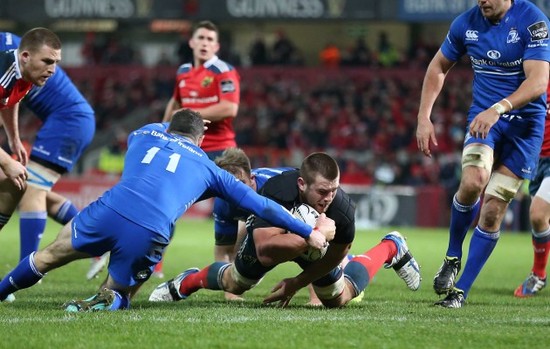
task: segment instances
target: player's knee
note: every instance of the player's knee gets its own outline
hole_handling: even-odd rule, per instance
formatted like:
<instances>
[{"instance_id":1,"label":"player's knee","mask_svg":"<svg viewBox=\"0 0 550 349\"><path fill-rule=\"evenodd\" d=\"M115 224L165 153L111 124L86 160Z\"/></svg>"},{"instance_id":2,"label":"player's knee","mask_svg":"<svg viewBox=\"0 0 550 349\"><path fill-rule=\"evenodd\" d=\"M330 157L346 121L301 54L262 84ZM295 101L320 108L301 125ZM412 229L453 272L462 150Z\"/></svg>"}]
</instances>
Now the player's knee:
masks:
<instances>
[{"instance_id":1,"label":"player's knee","mask_svg":"<svg viewBox=\"0 0 550 349\"><path fill-rule=\"evenodd\" d=\"M549 215L544 211L546 210L541 210L534 207L531 207L529 213L530 221L531 225L535 231L539 231L543 230L544 227L546 227L550 219Z\"/></svg>"},{"instance_id":2,"label":"player's knee","mask_svg":"<svg viewBox=\"0 0 550 349\"><path fill-rule=\"evenodd\" d=\"M490 231L498 230L506 212L508 205L508 203L501 200L502 199L494 198L489 197L484 201L482 210L479 222L481 227Z\"/></svg>"},{"instance_id":3,"label":"player's knee","mask_svg":"<svg viewBox=\"0 0 550 349\"><path fill-rule=\"evenodd\" d=\"M261 280L251 279L244 276L239 272L235 266L235 264L231 264L231 266L225 270L224 270L222 278L223 286L223 290L234 294L241 295L241 294L257 285Z\"/></svg>"},{"instance_id":4,"label":"player's knee","mask_svg":"<svg viewBox=\"0 0 550 349\"><path fill-rule=\"evenodd\" d=\"M325 307L332 308L340 307L345 305L348 301L345 296L346 286L346 282L344 277L342 276L335 282L329 285L323 286L312 285L315 292L318 297L321 301Z\"/></svg>"},{"instance_id":5,"label":"player's knee","mask_svg":"<svg viewBox=\"0 0 550 349\"><path fill-rule=\"evenodd\" d=\"M39 272L43 274L51 270L56 268L59 264L59 260L58 258L50 247L51 245L46 248L46 249L35 252L33 258L33 262L36 268Z\"/></svg>"}]
</instances>

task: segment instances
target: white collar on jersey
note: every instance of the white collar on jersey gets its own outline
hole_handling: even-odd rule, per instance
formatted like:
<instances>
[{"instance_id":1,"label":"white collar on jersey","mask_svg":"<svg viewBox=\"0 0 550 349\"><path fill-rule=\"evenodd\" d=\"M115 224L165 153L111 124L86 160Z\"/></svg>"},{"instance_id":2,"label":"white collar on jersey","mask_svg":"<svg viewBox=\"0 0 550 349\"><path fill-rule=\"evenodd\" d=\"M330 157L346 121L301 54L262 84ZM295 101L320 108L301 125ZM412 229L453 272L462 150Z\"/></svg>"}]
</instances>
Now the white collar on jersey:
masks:
<instances>
[{"instance_id":1,"label":"white collar on jersey","mask_svg":"<svg viewBox=\"0 0 550 349\"><path fill-rule=\"evenodd\" d=\"M219 60L218 56L216 55L214 55L214 56L203 64L204 67L207 68L214 64L217 60Z\"/></svg>"},{"instance_id":2,"label":"white collar on jersey","mask_svg":"<svg viewBox=\"0 0 550 349\"><path fill-rule=\"evenodd\" d=\"M20 70L19 64L18 55L19 50L17 49L16 48L13 52L15 59L16 77L17 79L21 79L22 78L22 74Z\"/></svg>"}]
</instances>

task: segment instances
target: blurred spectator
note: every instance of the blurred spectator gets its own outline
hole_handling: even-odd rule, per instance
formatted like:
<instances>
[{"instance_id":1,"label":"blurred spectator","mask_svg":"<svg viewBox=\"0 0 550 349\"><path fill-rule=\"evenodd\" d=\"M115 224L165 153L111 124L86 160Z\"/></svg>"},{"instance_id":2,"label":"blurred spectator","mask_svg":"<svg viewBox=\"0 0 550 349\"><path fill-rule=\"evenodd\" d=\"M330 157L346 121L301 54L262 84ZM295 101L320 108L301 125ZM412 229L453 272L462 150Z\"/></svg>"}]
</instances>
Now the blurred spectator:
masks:
<instances>
[{"instance_id":1,"label":"blurred spectator","mask_svg":"<svg viewBox=\"0 0 550 349\"><path fill-rule=\"evenodd\" d=\"M257 33L255 38L251 45L249 50L249 54L250 64L253 66L259 66L268 64L268 52L266 44L262 34Z\"/></svg>"},{"instance_id":2,"label":"blurred spectator","mask_svg":"<svg viewBox=\"0 0 550 349\"><path fill-rule=\"evenodd\" d=\"M177 65L193 61L193 51L189 45L189 41L191 37L191 33L188 31L183 31L180 35L180 39L176 48L176 53L178 60Z\"/></svg>"},{"instance_id":3,"label":"blurred spectator","mask_svg":"<svg viewBox=\"0 0 550 349\"><path fill-rule=\"evenodd\" d=\"M373 183L373 179L372 174L370 174L364 169L361 166L357 161L353 160L349 160L345 162L342 172L340 180L342 184L368 185L370 185Z\"/></svg>"},{"instance_id":4,"label":"blurred spectator","mask_svg":"<svg viewBox=\"0 0 550 349\"><path fill-rule=\"evenodd\" d=\"M97 41L96 36L94 32L86 33L84 41L81 48L81 55L86 65L94 65L100 63L102 58L102 54L100 46Z\"/></svg>"},{"instance_id":5,"label":"blurred spectator","mask_svg":"<svg viewBox=\"0 0 550 349\"><path fill-rule=\"evenodd\" d=\"M365 40L363 36L357 38L354 44L350 49L348 54L345 59L342 63L345 65L354 66L360 66L367 67L373 65L373 58L372 53Z\"/></svg>"},{"instance_id":6,"label":"blurred spectator","mask_svg":"<svg viewBox=\"0 0 550 349\"><path fill-rule=\"evenodd\" d=\"M319 57L322 67L332 68L340 66L341 59L341 55L340 50L333 42L329 42L319 53Z\"/></svg>"},{"instance_id":7,"label":"blurred spectator","mask_svg":"<svg viewBox=\"0 0 550 349\"><path fill-rule=\"evenodd\" d=\"M140 54L136 52L129 42L123 42L115 35L111 35L113 36L108 37L106 44L103 50L102 62L106 64L141 64L141 58Z\"/></svg>"},{"instance_id":8,"label":"blurred spectator","mask_svg":"<svg viewBox=\"0 0 550 349\"><path fill-rule=\"evenodd\" d=\"M295 49L294 45L286 35L286 33L282 30L278 30L276 33L276 37L275 41L273 45L271 56L271 63L277 65L289 65L293 61L293 57Z\"/></svg>"},{"instance_id":9,"label":"blurred spectator","mask_svg":"<svg viewBox=\"0 0 550 349\"><path fill-rule=\"evenodd\" d=\"M104 173L115 175L120 175L122 172L124 163L124 159L127 149L127 138L128 134L124 129L119 128L114 131L114 136L111 144L104 146L100 151L98 163L98 170Z\"/></svg>"},{"instance_id":10,"label":"blurred spectator","mask_svg":"<svg viewBox=\"0 0 550 349\"><path fill-rule=\"evenodd\" d=\"M397 65L400 61L400 57L399 53L395 47L391 43L389 40L386 32L379 32L378 51L378 60L380 64L385 67L392 67Z\"/></svg>"},{"instance_id":11,"label":"blurred spectator","mask_svg":"<svg viewBox=\"0 0 550 349\"><path fill-rule=\"evenodd\" d=\"M170 66L174 65L174 64L166 51L162 50L164 51L161 51L158 59L155 65L158 66Z\"/></svg>"}]
</instances>

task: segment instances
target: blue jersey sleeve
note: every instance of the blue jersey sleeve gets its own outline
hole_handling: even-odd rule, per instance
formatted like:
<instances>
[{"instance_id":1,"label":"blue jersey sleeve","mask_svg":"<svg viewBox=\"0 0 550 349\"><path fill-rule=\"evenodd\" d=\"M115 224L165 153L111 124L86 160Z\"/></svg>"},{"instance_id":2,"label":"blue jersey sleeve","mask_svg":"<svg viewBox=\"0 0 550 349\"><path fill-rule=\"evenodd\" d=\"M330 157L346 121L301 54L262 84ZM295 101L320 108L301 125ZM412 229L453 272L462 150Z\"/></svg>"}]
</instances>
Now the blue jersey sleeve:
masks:
<instances>
[{"instance_id":1,"label":"blue jersey sleeve","mask_svg":"<svg viewBox=\"0 0 550 349\"><path fill-rule=\"evenodd\" d=\"M465 15L463 14L456 18L452 23L444 41L441 46L441 51L444 56L451 61L456 62L466 53L466 49L464 45L463 39L465 35L476 35L475 33L471 33L465 32L465 18L464 20Z\"/></svg>"},{"instance_id":2,"label":"blue jersey sleeve","mask_svg":"<svg viewBox=\"0 0 550 349\"><path fill-rule=\"evenodd\" d=\"M526 43L523 58L523 60L543 60L547 61L550 57L547 48L549 44L549 37L548 32L549 24L548 19L541 11L525 11L525 17L522 18L525 25L522 29L519 34Z\"/></svg>"},{"instance_id":3,"label":"blue jersey sleeve","mask_svg":"<svg viewBox=\"0 0 550 349\"><path fill-rule=\"evenodd\" d=\"M238 230L238 222L232 213L232 208L230 204L226 201L220 198L215 198L214 203L213 215L214 217L214 230L216 234L236 234Z\"/></svg>"},{"instance_id":4,"label":"blue jersey sleeve","mask_svg":"<svg viewBox=\"0 0 550 349\"><path fill-rule=\"evenodd\" d=\"M6 51L10 50L17 49L19 45L21 39L17 35L7 32L0 32L0 51Z\"/></svg>"}]
</instances>

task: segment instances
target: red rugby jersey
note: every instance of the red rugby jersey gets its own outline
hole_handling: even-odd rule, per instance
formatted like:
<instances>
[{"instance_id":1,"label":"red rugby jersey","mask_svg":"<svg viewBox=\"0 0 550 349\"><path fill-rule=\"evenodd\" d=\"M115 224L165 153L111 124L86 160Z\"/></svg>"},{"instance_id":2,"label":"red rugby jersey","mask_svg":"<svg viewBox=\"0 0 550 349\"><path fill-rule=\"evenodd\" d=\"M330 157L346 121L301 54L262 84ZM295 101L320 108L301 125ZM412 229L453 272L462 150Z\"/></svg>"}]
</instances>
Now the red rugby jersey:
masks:
<instances>
[{"instance_id":1,"label":"red rugby jersey","mask_svg":"<svg viewBox=\"0 0 550 349\"><path fill-rule=\"evenodd\" d=\"M206 107L218 103L222 100L227 100L238 104L240 100L240 78L237 71L229 64L215 56L201 66L196 68L190 63L183 64L178 69L176 79L176 83L173 96L180 106L192 109ZM228 117L220 121L209 123L201 148L205 151L212 151L223 150L227 148L236 146L235 135L232 123L233 118Z\"/></svg>"},{"instance_id":2,"label":"red rugby jersey","mask_svg":"<svg viewBox=\"0 0 550 349\"><path fill-rule=\"evenodd\" d=\"M549 83L547 90L547 109L545 121L545 129L543 143L541 149L540 156L543 157L550 157L550 110L549 106L550 100L550 85Z\"/></svg>"},{"instance_id":3,"label":"red rugby jersey","mask_svg":"<svg viewBox=\"0 0 550 349\"><path fill-rule=\"evenodd\" d=\"M5 109L13 106L23 99L23 98L30 90L33 84L22 79L22 76L18 66L17 51L13 50L14 51L0 51L0 75L0 109Z\"/></svg>"}]
</instances>

